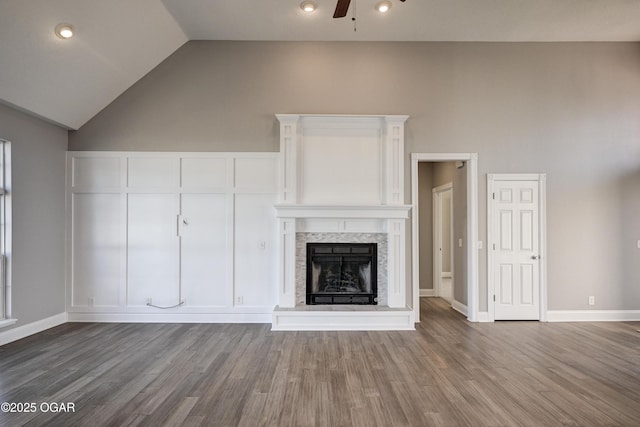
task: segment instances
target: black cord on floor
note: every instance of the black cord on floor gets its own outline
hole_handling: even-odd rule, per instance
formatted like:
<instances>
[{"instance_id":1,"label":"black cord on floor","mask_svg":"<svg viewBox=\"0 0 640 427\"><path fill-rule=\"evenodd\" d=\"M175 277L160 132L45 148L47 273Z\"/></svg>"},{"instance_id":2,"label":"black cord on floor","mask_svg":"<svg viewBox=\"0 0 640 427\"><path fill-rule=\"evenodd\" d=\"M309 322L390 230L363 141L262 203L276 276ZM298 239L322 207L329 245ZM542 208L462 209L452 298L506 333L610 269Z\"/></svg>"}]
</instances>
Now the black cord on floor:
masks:
<instances>
[{"instance_id":1,"label":"black cord on floor","mask_svg":"<svg viewBox=\"0 0 640 427\"><path fill-rule=\"evenodd\" d=\"M181 302L175 305L166 307L154 305L150 303L148 303L145 305L152 307L160 309L169 309L179 307L183 305L186 302L182 301Z\"/></svg>"}]
</instances>

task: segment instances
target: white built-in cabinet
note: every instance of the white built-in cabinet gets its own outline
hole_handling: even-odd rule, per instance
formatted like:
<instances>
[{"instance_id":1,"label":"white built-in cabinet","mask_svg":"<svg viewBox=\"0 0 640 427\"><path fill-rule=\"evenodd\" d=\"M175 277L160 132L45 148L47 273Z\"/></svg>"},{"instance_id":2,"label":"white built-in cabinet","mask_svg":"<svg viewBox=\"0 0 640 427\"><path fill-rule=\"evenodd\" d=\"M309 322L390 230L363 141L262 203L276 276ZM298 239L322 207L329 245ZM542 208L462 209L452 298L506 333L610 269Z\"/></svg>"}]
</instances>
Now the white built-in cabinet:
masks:
<instances>
[{"instance_id":1,"label":"white built-in cabinet","mask_svg":"<svg viewBox=\"0 0 640 427\"><path fill-rule=\"evenodd\" d=\"M71 320L122 321L248 321L269 322L277 296L277 224L273 207L277 197L278 153L165 153L143 152L69 152L67 158L67 309ZM167 309L149 307L148 302L161 307L181 306Z\"/></svg>"}]
</instances>

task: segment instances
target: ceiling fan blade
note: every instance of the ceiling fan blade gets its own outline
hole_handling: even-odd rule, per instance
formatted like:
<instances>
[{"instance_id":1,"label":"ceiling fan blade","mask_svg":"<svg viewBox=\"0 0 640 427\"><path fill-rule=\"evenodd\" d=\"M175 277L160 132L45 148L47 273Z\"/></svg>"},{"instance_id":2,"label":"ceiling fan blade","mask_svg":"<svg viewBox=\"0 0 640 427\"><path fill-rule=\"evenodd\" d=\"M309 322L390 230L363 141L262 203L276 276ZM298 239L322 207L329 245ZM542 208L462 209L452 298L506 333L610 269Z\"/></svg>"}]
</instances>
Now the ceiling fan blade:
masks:
<instances>
[{"instance_id":1,"label":"ceiling fan blade","mask_svg":"<svg viewBox=\"0 0 640 427\"><path fill-rule=\"evenodd\" d=\"M341 18L346 16L350 4L350 0L338 0L335 11L333 17L334 18Z\"/></svg>"}]
</instances>

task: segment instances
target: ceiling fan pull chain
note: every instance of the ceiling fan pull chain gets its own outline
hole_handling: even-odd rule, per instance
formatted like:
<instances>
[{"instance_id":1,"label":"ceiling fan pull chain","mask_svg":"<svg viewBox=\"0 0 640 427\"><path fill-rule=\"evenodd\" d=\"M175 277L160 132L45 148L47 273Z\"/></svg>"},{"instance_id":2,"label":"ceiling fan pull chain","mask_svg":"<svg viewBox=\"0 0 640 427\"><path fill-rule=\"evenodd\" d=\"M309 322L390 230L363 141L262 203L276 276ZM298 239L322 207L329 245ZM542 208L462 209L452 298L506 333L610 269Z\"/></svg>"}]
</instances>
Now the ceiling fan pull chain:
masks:
<instances>
[{"instance_id":1,"label":"ceiling fan pull chain","mask_svg":"<svg viewBox=\"0 0 640 427\"><path fill-rule=\"evenodd\" d=\"M354 32L357 32L356 12L357 10L357 0L354 0L353 7L353 15L352 19L354 26Z\"/></svg>"}]
</instances>

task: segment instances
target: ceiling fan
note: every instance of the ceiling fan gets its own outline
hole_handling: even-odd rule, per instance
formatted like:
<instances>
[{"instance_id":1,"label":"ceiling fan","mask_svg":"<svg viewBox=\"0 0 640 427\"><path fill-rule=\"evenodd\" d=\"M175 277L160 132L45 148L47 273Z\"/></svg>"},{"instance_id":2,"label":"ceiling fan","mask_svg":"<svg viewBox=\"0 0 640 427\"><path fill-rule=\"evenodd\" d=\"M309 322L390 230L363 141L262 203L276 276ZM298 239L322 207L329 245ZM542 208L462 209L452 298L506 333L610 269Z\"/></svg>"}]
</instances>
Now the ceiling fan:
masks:
<instances>
[{"instance_id":1,"label":"ceiling fan","mask_svg":"<svg viewBox=\"0 0 640 427\"><path fill-rule=\"evenodd\" d=\"M346 16L348 11L351 0L338 0L337 3L333 18L341 18ZM405 0L400 0L401 2L405 2Z\"/></svg>"}]
</instances>

